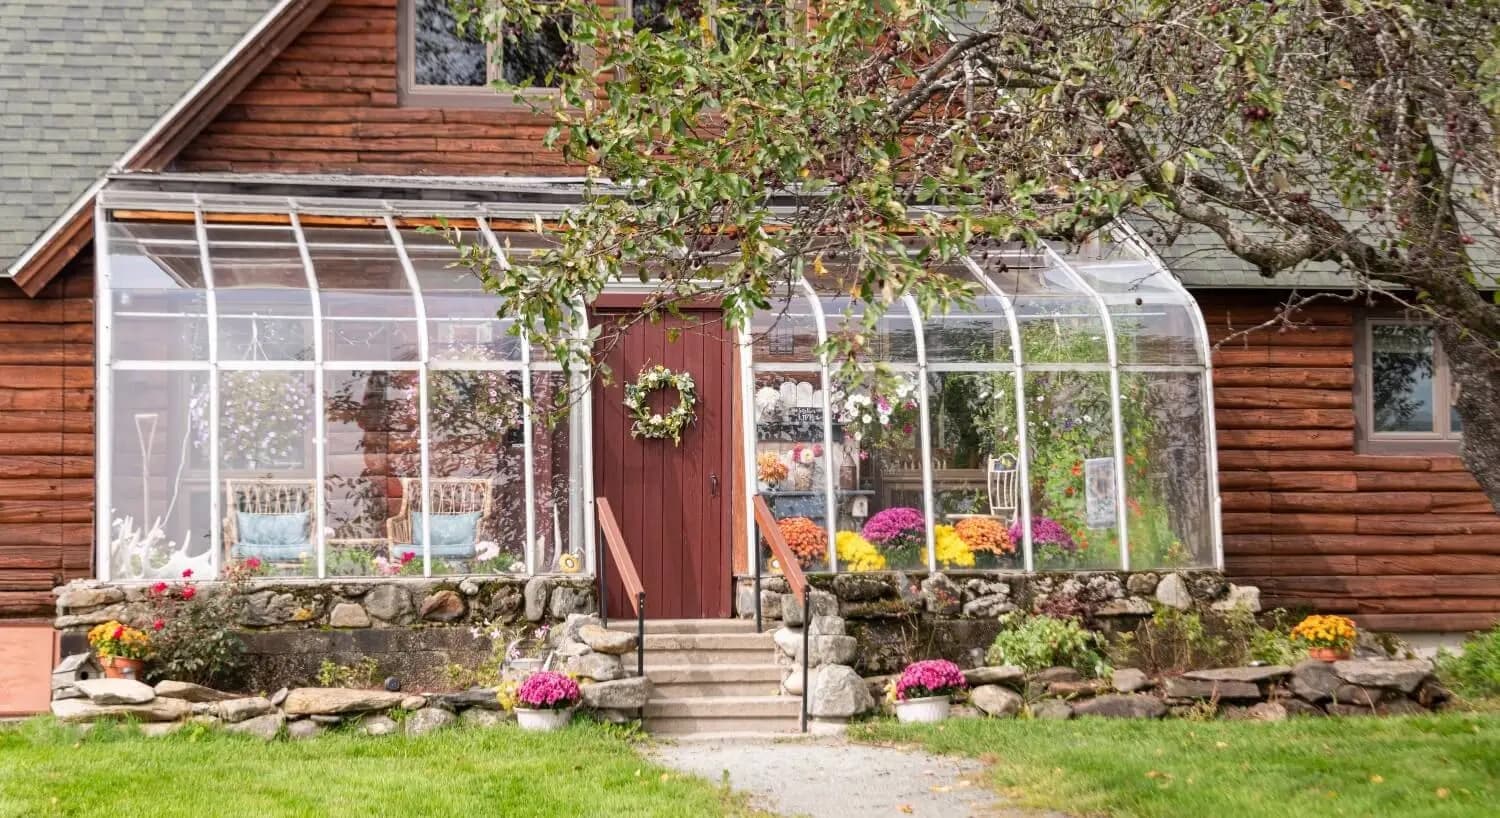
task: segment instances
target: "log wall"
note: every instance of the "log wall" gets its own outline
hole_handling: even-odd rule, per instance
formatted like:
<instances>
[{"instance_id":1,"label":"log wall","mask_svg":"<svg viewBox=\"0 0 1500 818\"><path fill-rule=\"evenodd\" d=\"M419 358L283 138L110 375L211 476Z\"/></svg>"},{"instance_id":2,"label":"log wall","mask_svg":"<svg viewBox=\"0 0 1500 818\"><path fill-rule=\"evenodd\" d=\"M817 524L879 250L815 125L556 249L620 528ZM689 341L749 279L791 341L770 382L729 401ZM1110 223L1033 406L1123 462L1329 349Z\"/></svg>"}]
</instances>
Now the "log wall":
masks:
<instances>
[{"instance_id":1,"label":"log wall","mask_svg":"<svg viewBox=\"0 0 1500 818\"><path fill-rule=\"evenodd\" d=\"M289 173L343 173L464 176L499 175L579 175L583 168L565 165L561 155L542 146L550 119L526 110L403 107L398 98L398 0L336 0L311 24L179 154L174 167L190 171Z\"/></svg>"},{"instance_id":2,"label":"log wall","mask_svg":"<svg viewBox=\"0 0 1500 818\"><path fill-rule=\"evenodd\" d=\"M49 617L53 607L52 588L67 579L92 575L94 442L93 248L89 247L35 298L28 297L11 281L0 282L0 619Z\"/></svg>"},{"instance_id":3,"label":"log wall","mask_svg":"<svg viewBox=\"0 0 1500 818\"><path fill-rule=\"evenodd\" d=\"M1318 305L1299 314L1298 328L1237 335L1274 315L1278 294L1253 292L1199 292L1212 340L1222 343L1215 355L1215 394L1227 574L1261 587L1267 604L1349 614L1366 627L1384 630L1460 630L1487 627L1500 618L1500 518L1457 457L1359 454L1355 439L1354 370L1354 310L1346 304Z\"/></svg>"}]
</instances>

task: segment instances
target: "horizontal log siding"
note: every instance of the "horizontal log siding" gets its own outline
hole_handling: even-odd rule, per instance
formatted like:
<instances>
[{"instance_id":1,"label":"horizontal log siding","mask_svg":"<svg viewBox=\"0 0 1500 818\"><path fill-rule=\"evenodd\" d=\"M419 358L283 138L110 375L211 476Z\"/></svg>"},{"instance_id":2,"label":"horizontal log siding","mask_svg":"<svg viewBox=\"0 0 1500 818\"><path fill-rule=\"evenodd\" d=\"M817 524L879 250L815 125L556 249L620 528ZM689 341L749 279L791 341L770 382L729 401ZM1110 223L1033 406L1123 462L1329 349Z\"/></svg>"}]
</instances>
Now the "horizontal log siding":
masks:
<instances>
[{"instance_id":1,"label":"horizontal log siding","mask_svg":"<svg viewBox=\"0 0 1500 818\"><path fill-rule=\"evenodd\" d=\"M406 107L398 103L398 0L336 0L313 22L177 156L175 169L208 172L320 173L467 176L500 175L580 175L582 167L565 165L560 154L542 147L550 119L521 108L510 110Z\"/></svg>"},{"instance_id":2,"label":"horizontal log siding","mask_svg":"<svg viewBox=\"0 0 1500 818\"><path fill-rule=\"evenodd\" d=\"M0 283L0 619L47 617L53 609L52 588L68 579L93 575L94 438L93 255L90 246L33 300L11 282Z\"/></svg>"},{"instance_id":3,"label":"horizontal log siding","mask_svg":"<svg viewBox=\"0 0 1500 818\"><path fill-rule=\"evenodd\" d=\"M1317 306L1300 315L1297 328L1245 331L1274 315L1277 296L1258 292L1199 292L1211 339L1220 345L1215 354L1215 397L1227 572L1240 581L1261 586L1267 605L1349 614L1368 628L1399 630L1459 630L1486 627L1500 619L1500 519L1458 457L1367 455L1356 452L1353 391L1354 313L1342 303Z\"/></svg>"}]
</instances>

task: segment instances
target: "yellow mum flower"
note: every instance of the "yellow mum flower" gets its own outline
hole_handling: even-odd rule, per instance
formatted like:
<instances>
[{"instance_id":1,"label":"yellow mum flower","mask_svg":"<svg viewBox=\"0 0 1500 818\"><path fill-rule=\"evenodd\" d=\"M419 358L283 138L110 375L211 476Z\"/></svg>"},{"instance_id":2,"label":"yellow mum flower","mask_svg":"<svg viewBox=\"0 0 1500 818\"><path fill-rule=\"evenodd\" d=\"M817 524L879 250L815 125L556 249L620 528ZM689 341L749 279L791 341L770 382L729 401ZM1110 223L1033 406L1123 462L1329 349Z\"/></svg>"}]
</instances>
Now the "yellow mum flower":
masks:
<instances>
[{"instance_id":1,"label":"yellow mum flower","mask_svg":"<svg viewBox=\"0 0 1500 818\"><path fill-rule=\"evenodd\" d=\"M964 540L958 535L954 526L946 525L939 525L934 528L936 559L944 568L963 567L973 567L975 563L975 557L973 552Z\"/></svg>"},{"instance_id":2,"label":"yellow mum flower","mask_svg":"<svg viewBox=\"0 0 1500 818\"><path fill-rule=\"evenodd\" d=\"M862 572L883 570L887 564L885 558L875 546L855 531L838 531L835 538L835 547L841 569L853 572Z\"/></svg>"}]
</instances>

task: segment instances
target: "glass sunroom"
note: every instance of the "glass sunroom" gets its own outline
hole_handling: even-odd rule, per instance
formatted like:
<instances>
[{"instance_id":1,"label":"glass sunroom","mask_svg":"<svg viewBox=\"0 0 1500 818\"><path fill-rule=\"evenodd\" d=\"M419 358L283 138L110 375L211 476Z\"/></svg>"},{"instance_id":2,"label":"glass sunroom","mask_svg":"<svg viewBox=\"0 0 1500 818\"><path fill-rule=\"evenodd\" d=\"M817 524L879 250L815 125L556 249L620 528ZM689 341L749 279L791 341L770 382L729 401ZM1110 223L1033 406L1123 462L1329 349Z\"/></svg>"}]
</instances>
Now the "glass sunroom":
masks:
<instances>
[{"instance_id":1,"label":"glass sunroom","mask_svg":"<svg viewBox=\"0 0 1500 818\"><path fill-rule=\"evenodd\" d=\"M742 401L753 422L744 423L745 485L766 501L804 570L816 571L943 570L1141 570L1222 566L1207 332L1193 298L1123 225L1117 235L1073 250L1054 245L977 252L941 272L966 280L978 296L942 314L923 316L910 297L893 303L875 324L866 376L846 385L818 351L831 334L862 326L863 303L850 298L848 275L831 263L793 283L742 333ZM747 522L748 560L756 560L754 522Z\"/></svg>"},{"instance_id":2,"label":"glass sunroom","mask_svg":"<svg viewBox=\"0 0 1500 818\"><path fill-rule=\"evenodd\" d=\"M97 537L101 578L125 581L215 575L230 561L268 575L308 578L547 572L569 553L589 565L586 407L553 424L533 417L532 408L571 388L559 364L536 355L525 334L512 333L503 301L486 290L445 238L365 203L358 212L300 207L284 200L279 208L197 198L135 201L115 195L97 211L99 472ZM536 233L493 229L483 218L459 213L453 222L504 265L508 254L538 246ZM576 332L586 331L580 303Z\"/></svg>"}]
</instances>

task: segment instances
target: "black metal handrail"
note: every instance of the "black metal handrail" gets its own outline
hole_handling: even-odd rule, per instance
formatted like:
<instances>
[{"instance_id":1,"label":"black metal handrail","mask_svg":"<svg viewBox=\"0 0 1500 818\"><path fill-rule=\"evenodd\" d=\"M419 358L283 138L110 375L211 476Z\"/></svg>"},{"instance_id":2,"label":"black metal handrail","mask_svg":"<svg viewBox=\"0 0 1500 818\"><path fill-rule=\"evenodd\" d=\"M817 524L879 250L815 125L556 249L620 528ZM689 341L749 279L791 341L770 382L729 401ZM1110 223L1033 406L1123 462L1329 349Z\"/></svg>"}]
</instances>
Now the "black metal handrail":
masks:
<instances>
[{"instance_id":1,"label":"black metal handrail","mask_svg":"<svg viewBox=\"0 0 1500 818\"><path fill-rule=\"evenodd\" d=\"M786 541L769 506L760 494L754 496L754 517L756 524L754 580L754 599L756 632L763 632L761 596L764 557L761 543L768 543L792 594L801 600L803 618L802 637L802 690L800 710L800 730L805 733L808 729L809 671L809 646L812 627L812 614L810 602L810 588L799 562Z\"/></svg>"},{"instance_id":2,"label":"black metal handrail","mask_svg":"<svg viewBox=\"0 0 1500 818\"><path fill-rule=\"evenodd\" d=\"M637 616L637 676L644 676L646 593L623 537L620 527L607 498L600 497L596 499L597 521L600 535L596 540L596 567L601 621L608 627L608 588L606 578L606 551L615 561L617 569Z\"/></svg>"}]
</instances>

